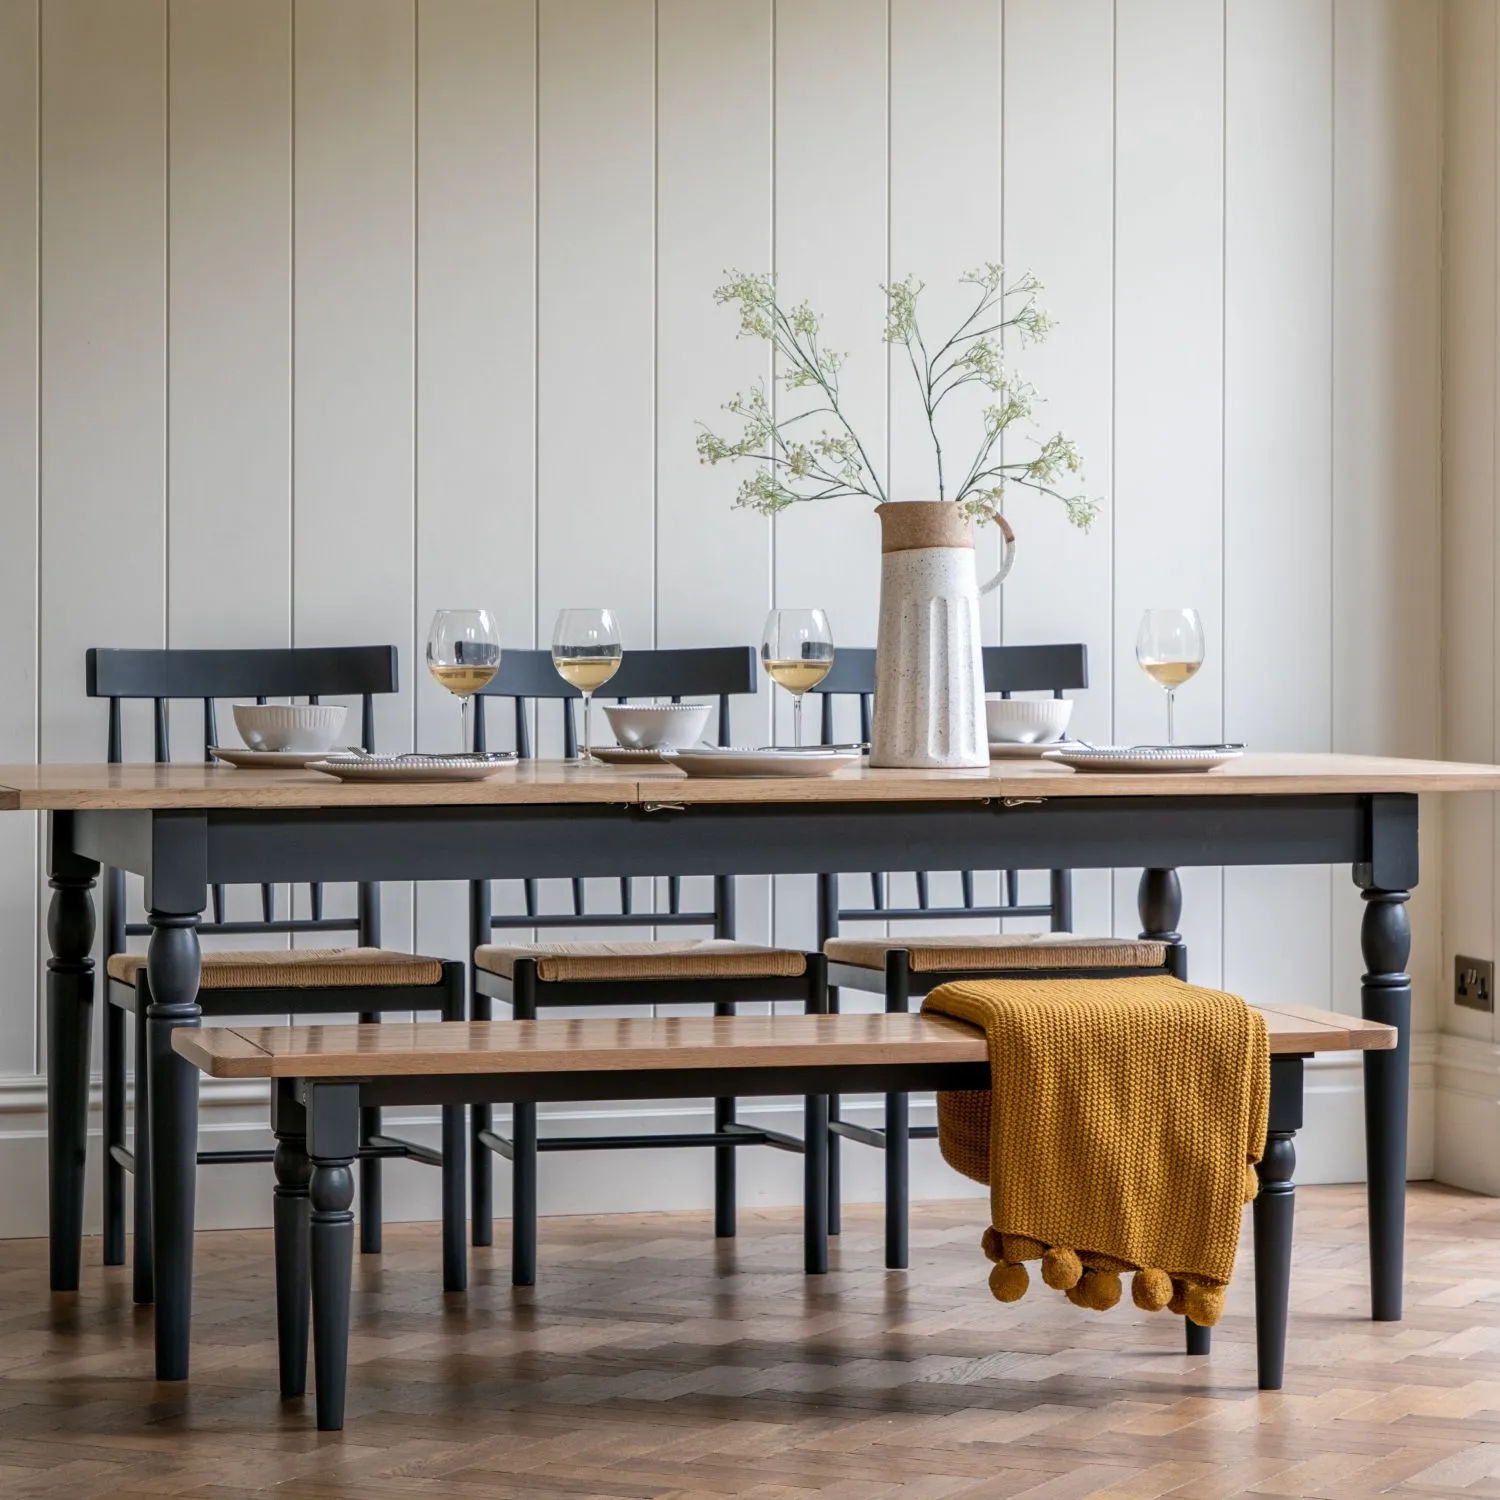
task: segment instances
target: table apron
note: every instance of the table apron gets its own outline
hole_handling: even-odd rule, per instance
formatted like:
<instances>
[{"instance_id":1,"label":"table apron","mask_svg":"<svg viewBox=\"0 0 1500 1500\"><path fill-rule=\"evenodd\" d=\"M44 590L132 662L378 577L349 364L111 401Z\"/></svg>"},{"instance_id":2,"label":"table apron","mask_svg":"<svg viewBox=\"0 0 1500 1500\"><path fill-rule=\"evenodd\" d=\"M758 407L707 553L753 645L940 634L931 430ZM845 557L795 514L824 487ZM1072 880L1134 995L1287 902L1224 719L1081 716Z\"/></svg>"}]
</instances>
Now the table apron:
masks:
<instances>
[{"instance_id":1,"label":"table apron","mask_svg":"<svg viewBox=\"0 0 1500 1500\"><path fill-rule=\"evenodd\" d=\"M1409 889L1416 881L1416 797L1401 795L1246 796L1075 798L1034 802L753 804L649 808L607 805L395 807L177 811L82 811L54 815L72 850L104 864L148 874L172 861L172 887L201 883L418 880L631 875L742 875L924 869L1018 869L1320 864L1355 865L1360 884Z\"/></svg>"}]
</instances>

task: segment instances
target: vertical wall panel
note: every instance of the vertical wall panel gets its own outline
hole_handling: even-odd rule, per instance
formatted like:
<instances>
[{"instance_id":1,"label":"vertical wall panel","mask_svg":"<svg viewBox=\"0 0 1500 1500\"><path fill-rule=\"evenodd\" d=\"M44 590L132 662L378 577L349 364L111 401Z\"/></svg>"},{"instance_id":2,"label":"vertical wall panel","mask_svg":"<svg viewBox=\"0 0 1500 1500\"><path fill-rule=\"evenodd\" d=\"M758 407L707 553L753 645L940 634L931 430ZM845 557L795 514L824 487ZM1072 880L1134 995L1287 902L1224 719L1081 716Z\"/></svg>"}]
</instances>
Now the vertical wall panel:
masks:
<instances>
[{"instance_id":1,"label":"vertical wall panel","mask_svg":"<svg viewBox=\"0 0 1500 1500\"><path fill-rule=\"evenodd\" d=\"M1500 25L1490 0L1450 0L1445 13L1444 223L1443 354L1443 754L1459 760L1489 762L1495 759L1496 682L1493 669L1499 628L1495 607L1497 385L1497 170L1497 79L1500 75ZM1449 800L1443 808L1445 845L1443 925L1447 953L1490 957L1496 950L1495 799L1478 795ZM1490 1040L1493 1016L1449 1004L1439 1010L1444 1031Z\"/></svg>"},{"instance_id":2,"label":"vertical wall panel","mask_svg":"<svg viewBox=\"0 0 1500 1500\"><path fill-rule=\"evenodd\" d=\"M887 363L882 337L884 300L880 288L887 280L887 185L888 15L886 5L862 0L777 0L776 21L775 267L782 295L795 304L807 299L824 319L822 345L848 356L840 378L844 406L883 483L887 458ZM774 603L786 607L824 607L837 645L871 646L876 638L880 559L879 524L864 498L845 498L794 506L776 518L774 532ZM777 942L800 945L814 941L812 880L785 877L777 881ZM780 742L791 743L791 714L787 694L777 692L774 717ZM800 392L779 396L783 403L806 396ZM804 425L811 433L819 430L817 417Z\"/></svg>"},{"instance_id":3,"label":"vertical wall panel","mask_svg":"<svg viewBox=\"0 0 1500 1500\"><path fill-rule=\"evenodd\" d=\"M460 737L458 702L430 679L422 657L428 624L436 608L485 606L495 615L505 650L533 645L535 606L534 572L536 0L421 0L418 10L417 95L417 584L411 672L418 709L418 742L423 749L451 749ZM466 904L461 885L433 885L418 889L418 946L424 952L461 955L467 946ZM497 743L510 744L506 713L489 715Z\"/></svg>"},{"instance_id":4,"label":"vertical wall panel","mask_svg":"<svg viewBox=\"0 0 1500 1500\"><path fill-rule=\"evenodd\" d=\"M915 0L892 0L890 23L890 280L912 276L926 284L918 307L930 353L972 310L976 289L959 285L959 277L1001 255L1001 11L992 0L957 0L937 8ZM937 498L934 447L905 350L897 346L890 349L890 495L895 501ZM988 393L973 387L956 393L938 412L938 431L945 449L947 498L953 498L976 448ZM988 562L998 549L983 537L982 550ZM968 142L963 154L950 149L956 135ZM933 99L946 94L945 108L933 110Z\"/></svg>"},{"instance_id":5,"label":"vertical wall panel","mask_svg":"<svg viewBox=\"0 0 1500 1500\"><path fill-rule=\"evenodd\" d=\"M886 470L886 367L881 286L887 279L887 6L854 0L797 0L778 4L776 14L776 94L775 265L782 295L794 303L807 299L824 319L823 344L848 356L840 381L845 407L882 481ZM879 527L864 498L850 498L793 507L775 519L775 603L787 607L820 606L828 611L836 643L873 645L878 611ZM790 715L783 701L777 710L782 733L790 733Z\"/></svg>"},{"instance_id":6,"label":"vertical wall panel","mask_svg":"<svg viewBox=\"0 0 1500 1500\"><path fill-rule=\"evenodd\" d=\"M0 663L0 700L8 706L0 725L0 760L25 763L35 757L37 745L37 569L39 386L38 353L38 7L35 0L0 0L0 523L7 543L0 553L0 634L8 645ZM0 819L0 951L8 955L4 992L0 992L0 1074L29 1074L34 1067L36 985L38 970L36 909L37 823L32 815Z\"/></svg>"},{"instance_id":7,"label":"vertical wall panel","mask_svg":"<svg viewBox=\"0 0 1500 1500\"><path fill-rule=\"evenodd\" d=\"M958 0L937 8L912 0L892 0L890 15L890 278L893 283L911 276L925 284L918 305L926 346L933 354L975 307L976 289L959 283L959 277L1001 257L1001 7L990 0ZM895 500L928 500L938 496L934 445L906 349L894 345L888 352L890 493ZM977 449L984 407L995 398L980 386L961 388L937 410L937 432L943 446L945 498L953 499ZM1000 537L995 528L980 528L976 535L976 562L983 580L998 568ZM955 906L961 899L958 874L948 871L930 884L933 902ZM999 641L1001 596L995 592L981 602L982 627L987 641ZM998 899L998 881L988 874L975 893L982 902ZM914 895L905 877L895 899L907 904ZM969 143L962 154L950 150L955 134ZM932 100L946 94L947 107L935 112Z\"/></svg>"},{"instance_id":8,"label":"vertical wall panel","mask_svg":"<svg viewBox=\"0 0 1500 1500\"><path fill-rule=\"evenodd\" d=\"M1333 555L1333 749L1430 756L1439 744L1440 370L1441 4L1431 0L1335 0L1335 45ZM1421 1025L1431 1024L1440 948L1440 861L1432 841L1439 820L1427 819L1423 888L1413 902L1415 1011ZM1341 877L1334 888L1335 999L1350 1005L1360 967L1356 942L1359 903Z\"/></svg>"},{"instance_id":9,"label":"vertical wall panel","mask_svg":"<svg viewBox=\"0 0 1500 1500\"><path fill-rule=\"evenodd\" d=\"M650 0L541 0L539 16L538 339L538 627L541 644L548 645L559 607L607 605L619 615L626 649L652 644L655 528L653 412L654 235L654 8Z\"/></svg>"},{"instance_id":10,"label":"vertical wall panel","mask_svg":"<svg viewBox=\"0 0 1500 1500\"><path fill-rule=\"evenodd\" d=\"M284 0L254 6L205 0L171 0L170 23L169 254L169 644L179 647L272 646L291 642L291 5ZM247 584L226 597L223 561L228 557Z\"/></svg>"},{"instance_id":11,"label":"vertical wall panel","mask_svg":"<svg viewBox=\"0 0 1500 1500\"><path fill-rule=\"evenodd\" d=\"M296 644L397 643L402 651L403 691L379 704L378 736L385 749L408 750L413 738L414 532L413 460L414 298L414 18L412 0L299 0L295 15L295 254L293 619ZM410 941L409 892L387 886L384 939L390 945Z\"/></svg>"},{"instance_id":12,"label":"vertical wall panel","mask_svg":"<svg viewBox=\"0 0 1500 1500\"><path fill-rule=\"evenodd\" d=\"M1223 22L1222 7L1197 0L1120 0L1117 8L1114 502L1115 736L1123 743L1165 739L1165 695L1140 672L1133 656L1137 626L1146 607L1184 605L1199 610L1209 647L1204 669L1179 693L1177 723L1182 740L1217 740L1222 733L1224 635L1222 606ZM1184 876L1184 925L1195 977L1212 984L1220 973L1221 880L1216 871L1191 871ZM1117 881L1117 921L1122 931L1136 930L1134 874Z\"/></svg>"},{"instance_id":13,"label":"vertical wall panel","mask_svg":"<svg viewBox=\"0 0 1500 1500\"><path fill-rule=\"evenodd\" d=\"M1332 0L1231 0L1226 10L1224 516L1224 724L1226 735L1261 749L1327 751L1331 733L1331 488ZM1239 993L1280 996L1316 1006L1328 1003L1330 872L1322 866L1225 871L1224 982ZM1267 581L1275 580L1275 602L1267 600Z\"/></svg>"},{"instance_id":14,"label":"vertical wall panel","mask_svg":"<svg viewBox=\"0 0 1500 1500\"><path fill-rule=\"evenodd\" d=\"M771 596L771 522L732 505L744 466L704 467L695 453L698 423L725 430L724 402L770 374L766 345L736 338L733 312L713 305L712 294L730 268L764 273L772 265L772 11L768 0L663 0L658 7L657 89L656 454L657 485L656 640L662 646L733 644L758 646ZM738 934L749 941L769 938L769 880L739 880ZM735 703L734 737L741 743L767 742L772 688L763 678L757 698Z\"/></svg>"},{"instance_id":15,"label":"vertical wall panel","mask_svg":"<svg viewBox=\"0 0 1500 1500\"><path fill-rule=\"evenodd\" d=\"M1112 394L1114 199L1113 122L1114 0L1007 0L1004 13L1005 260L1014 275L1032 268L1046 285L1040 300L1058 324L1046 343L1010 352L1019 371L1036 385L1046 403L1037 414L1043 433L1061 429L1078 443L1086 464L1080 488L1104 501L1102 514L1087 534L1072 526L1057 503L1019 490L1008 514L1018 532L1018 561L1004 588L1005 638L1010 643L1083 641L1089 650L1090 689L1076 696L1072 733L1103 744L1112 739L1113 618L1111 573L1115 512L1112 478ZM1111 925L1109 873L1089 871L1074 876L1075 930L1108 933Z\"/></svg>"},{"instance_id":16,"label":"vertical wall panel","mask_svg":"<svg viewBox=\"0 0 1500 1500\"><path fill-rule=\"evenodd\" d=\"M166 33L164 0L51 0L42 9L42 115L41 138L42 285L41 754L51 760L99 759L104 753L104 711L83 697L84 654L89 645L161 645L165 618L165 245ZM135 756L149 754L149 744L135 741Z\"/></svg>"}]
</instances>

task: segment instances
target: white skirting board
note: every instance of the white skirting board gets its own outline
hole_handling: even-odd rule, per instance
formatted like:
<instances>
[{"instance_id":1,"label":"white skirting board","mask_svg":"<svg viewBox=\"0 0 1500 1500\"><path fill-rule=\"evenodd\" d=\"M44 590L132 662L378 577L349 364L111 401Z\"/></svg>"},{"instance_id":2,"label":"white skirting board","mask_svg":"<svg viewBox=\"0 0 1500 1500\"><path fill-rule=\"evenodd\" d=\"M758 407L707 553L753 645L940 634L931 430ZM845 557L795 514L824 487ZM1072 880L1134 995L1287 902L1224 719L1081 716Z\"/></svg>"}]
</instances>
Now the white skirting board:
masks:
<instances>
[{"instance_id":1,"label":"white skirting board","mask_svg":"<svg viewBox=\"0 0 1500 1500\"><path fill-rule=\"evenodd\" d=\"M1493 1042L1444 1034L1436 1040L1436 1116L1439 1142L1434 1174L1441 1182L1493 1196L1500 1196L1500 1049Z\"/></svg>"},{"instance_id":2,"label":"white skirting board","mask_svg":"<svg viewBox=\"0 0 1500 1500\"><path fill-rule=\"evenodd\" d=\"M712 1205L712 1153L701 1148L660 1151L561 1153L545 1157L539 1179L542 1214L581 1214L710 1209ZM1358 1182L1364 1175L1361 1065L1356 1054L1336 1054L1308 1062L1304 1130L1297 1136L1298 1183ZM46 1234L45 1098L38 1079L0 1082L0 1239ZM680 1105L560 1105L547 1108L542 1129L553 1133L596 1134L614 1130L697 1130L711 1128L710 1107L689 1100ZM270 1218L272 1175L267 1164L208 1168L199 1173L198 1223L204 1229L265 1226ZM247 1149L270 1144L262 1085L204 1085L200 1139L204 1149ZM763 1147L738 1150L740 1202L747 1209L800 1203L800 1156ZM1434 1070L1438 1039L1422 1034L1414 1039L1410 1177L1423 1180L1434 1175ZM437 1170L406 1162L386 1163L385 1213L389 1221L436 1219L439 1211ZM914 1199L948 1199L985 1193L942 1163L935 1141L913 1143L912 1192ZM881 1153L846 1141L842 1146L846 1203L877 1203L883 1198ZM740 1107L741 1120L800 1135L802 1111L793 1100L747 1100ZM438 1137L434 1111L387 1111L386 1131L436 1145ZM99 1233L99 1150L97 1115L90 1143L86 1227L90 1235ZM845 1117L873 1126L882 1120L878 1099L845 1099ZM497 1217L508 1215L509 1164L494 1158ZM1500 1128L1500 1086L1488 1098L1489 1159L1500 1160L1493 1147ZM935 1115L930 1100L913 1099L912 1123L928 1123ZM1447 1160L1457 1132L1445 1124L1444 1181L1456 1181ZM1494 1084L1500 1085L1500 1050L1487 1046ZM1461 1184L1500 1194L1500 1180L1488 1186L1476 1180ZM86 1245L85 1263L97 1253ZM1451 1094L1438 1107L1452 1108Z\"/></svg>"}]
</instances>

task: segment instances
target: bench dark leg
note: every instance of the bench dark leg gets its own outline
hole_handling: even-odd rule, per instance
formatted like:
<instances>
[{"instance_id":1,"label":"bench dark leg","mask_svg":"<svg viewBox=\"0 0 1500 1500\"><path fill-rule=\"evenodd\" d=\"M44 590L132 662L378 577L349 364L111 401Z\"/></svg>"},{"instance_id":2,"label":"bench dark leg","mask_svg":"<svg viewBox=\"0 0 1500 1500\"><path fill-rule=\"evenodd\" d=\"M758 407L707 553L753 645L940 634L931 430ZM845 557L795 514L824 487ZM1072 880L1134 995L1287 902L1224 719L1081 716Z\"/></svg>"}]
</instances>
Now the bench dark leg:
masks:
<instances>
[{"instance_id":1,"label":"bench dark leg","mask_svg":"<svg viewBox=\"0 0 1500 1500\"><path fill-rule=\"evenodd\" d=\"M1293 1237L1295 1151L1292 1138L1302 1122L1303 1059L1299 1057L1272 1058L1272 1089L1267 1141L1261 1162L1257 1167L1259 1191L1253 1206L1253 1221L1258 1381L1260 1389L1277 1390L1283 1385Z\"/></svg>"},{"instance_id":2,"label":"bench dark leg","mask_svg":"<svg viewBox=\"0 0 1500 1500\"><path fill-rule=\"evenodd\" d=\"M91 892L98 866L64 851L70 815L55 813L48 840L51 895L47 927L51 949L47 969L49 1214L51 1289L71 1292L79 1286L82 1241L94 976L91 954L95 925Z\"/></svg>"},{"instance_id":3,"label":"bench dark leg","mask_svg":"<svg viewBox=\"0 0 1500 1500\"><path fill-rule=\"evenodd\" d=\"M137 1305L150 1305L154 1300L154 1271L152 1221L148 1027L146 1020L150 999L148 986L138 981L137 1006L134 1022L135 1049L134 1154L134 1246L132 1270L133 1300Z\"/></svg>"},{"instance_id":4,"label":"bench dark leg","mask_svg":"<svg viewBox=\"0 0 1500 1500\"><path fill-rule=\"evenodd\" d=\"M1211 1353L1211 1328L1195 1324L1190 1318L1184 1317L1184 1322L1186 1341L1186 1353L1191 1356L1205 1356Z\"/></svg>"},{"instance_id":5,"label":"bench dark leg","mask_svg":"<svg viewBox=\"0 0 1500 1500\"><path fill-rule=\"evenodd\" d=\"M806 1096L804 1103L804 1267L806 1274L825 1274L828 1269L828 1171L830 1135L827 1096Z\"/></svg>"},{"instance_id":6,"label":"bench dark leg","mask_svg":"<svg viewBox=\"0 0 1500 1500\"><path fill-rule=\"evenodd\" d=\"M307 1107L308 1151L311 1160L309 1238L316 1416L318 1430L339 1430L343 1428L347 1379L353 1239L354 1160L359 1146L361 1124L357 1083L308 1085Z\"/></svg>"},{"instance_id":7,"label":"bench dark leg","mask_svg":"<svg viewBox=\"0 0 1500 1500\"><path fill-rule=\"evenodd\" d=\"M906 1269L909 1257L909 1096L904 1093L891 1093L885 1099L884 1161L885 1177L885 1263L888 1269ZM886 1013L906 1013L909 1008L909 980L908 957L903 949L887 954L885 1004Z\"/></svg>"},{"instance_id":8,"label":"bench dark leg","mask_svg":"<svg viewBox=\"0 0 1500 1500\"><path fill-rule=\"evenodd\" d=\"M147 1015L150 1198L155 1302L156 1379L181 1381L188 1377L196 1189L199 1070L172 1049L172 1033L181 1026L199 1026L202 1017L197 998L201 966L197 915L152 910L147 917L152 929L147 958L147 980L152 998Z\"/></svg>"},{"instance_id":9,"label":"bench dark leg","mask_svg":"<svg viewBox=\"0 0 1500 1500\"><path fill-rule=\"evenodd\" d=\"M533 1103L513 1104L512 1142L512 1284L520 1286L535 1285L537 1272L537 1215L538 1141L537 1106ZM520 960L514 966L512 985L512 1013L516 1020L530 1020L536 1017L536 967L534 961Z\"/></svg>"},{"instance_id":10,"label":"bench dark leg","mask_svg":"<svg viewBox=\"0 0 1500 1500\"><path fill-rule=\"evenodd\" d=\"M537 1106L533 1103L518 1103L513 1106L512 1141L513 1194L512 1215L512 1284L519 1286L535 1285L537 1273L537 1185L538 1163L537 1132Z\"/></svg>"},{"instance_id":11,"label":"bench dark leg","mask_svg":"<svg viewBox=\"0 0 1500 1500\"><path fill-rule=\"evenodd\" d=\"M441 1117L442 1147L443 1279L445 1292L461 1292L467 1289L466 1213L467 1137L467 1120L464 1106L443 1106Z\"/></svg>"},{"instance_id":12,"label":"bench dark leg","mask_svg":"<svg viewBox=\"0 0 1500 1500\"><path fill-rule=\"evenodd\" d=\"M737 1181L736 1147L714 1147L715 1212L715 1237L730 1238L736 1235ZM714 1103L714 1132L724 1132L735 1122L736 1101L732 1098L715 1098ZM732 1016L735 1012L734 1002L715 1002L714 1016Z\"/></svg>"},{"instance_id":13,"label":"bench dark leg","mask_svg":"<svg viewBox=\"0 0 1500 1500\"><path fill-rule=\"evenodd\" d=\"M445 1292L461 1292L467 1289L466 1213L467 1205L467 1147L468 1117L464 1105L444 1106L441 1113L442 1157L443 1274ZM442 1014L445 1021L463 1021L466 1004L465 967L454 962L444 965L446 994Z\"/></svg>"},{"instance_id":14,"label":"bench dark leg","mask_svg":"<svg viewBox=\"0 0 1500 1500\"><path fill-rule=\"evenodd\" d=\"M1258 1381L1260 1389L1279 1390L1283 1385L1291 1266L1295 1188L1291 1179L1296 1160L1292 1132L1271 1134L1262 1163L1258 1167L1261 1189L1253 1207Z\"/></svg>"},{"instance_id":15,"label":"bench dark leg","mask_svg":"<svg viewBox=\"0 0 1500 1500\"><path fill-rule=\"evenodd\" d=\"M296 1096L294 1080L276 1080L271 1101L272 1130L275 1136L274 1241L280 1392L284 1398L301 1396L305 1392L310 1310L309 1239L309 1190L312 1168L307 1152L306 1111Z\"/></svg>"}]
</instances>

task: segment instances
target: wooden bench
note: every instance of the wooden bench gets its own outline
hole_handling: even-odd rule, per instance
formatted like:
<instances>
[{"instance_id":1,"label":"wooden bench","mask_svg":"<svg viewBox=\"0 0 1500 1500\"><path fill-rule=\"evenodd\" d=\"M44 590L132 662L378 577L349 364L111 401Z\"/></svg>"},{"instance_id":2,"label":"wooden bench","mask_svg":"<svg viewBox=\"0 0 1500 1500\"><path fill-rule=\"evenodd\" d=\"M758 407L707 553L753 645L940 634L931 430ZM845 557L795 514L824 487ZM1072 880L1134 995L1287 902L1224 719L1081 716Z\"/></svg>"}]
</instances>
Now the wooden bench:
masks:
<instances>
[{"instance_id":1,"label":"wooden bench","mask_svg":"<svg viewBox=\"0 0 1500 1500\"><path fill-rule=\"evenodd\" d=\"M980 1032L945 1018L898 1014L753 1017L620 1018L175 1030L174 1049L212 1077L272 1079L272 1125L276 1137L275 1242L281 1391L287 1397L305 1391L310 1300L318 1428L335 1431L343 1426L348 1352L354 1180L361 1107L801 1094L805 1098L804 1195L806 1271L827 1270L827 1095L988 1088L986 1045ZM1254 1204L1254 1261L1259 1385L1272 1390L1282 1385L1290 1271L1295 1131L1301 1126L1303 1058L1317 1052L1392 1048L1395 1029L1327 1012L1289 1006L1263 1009L1272 1039L1272 1100L1260 1194ZM445 1186L461 1191L465 1168L461 1146L444 1159ZM1207 1330L1190 1329L1190 1351L1207 1352Z\"/></svg>"}]
</instances>

